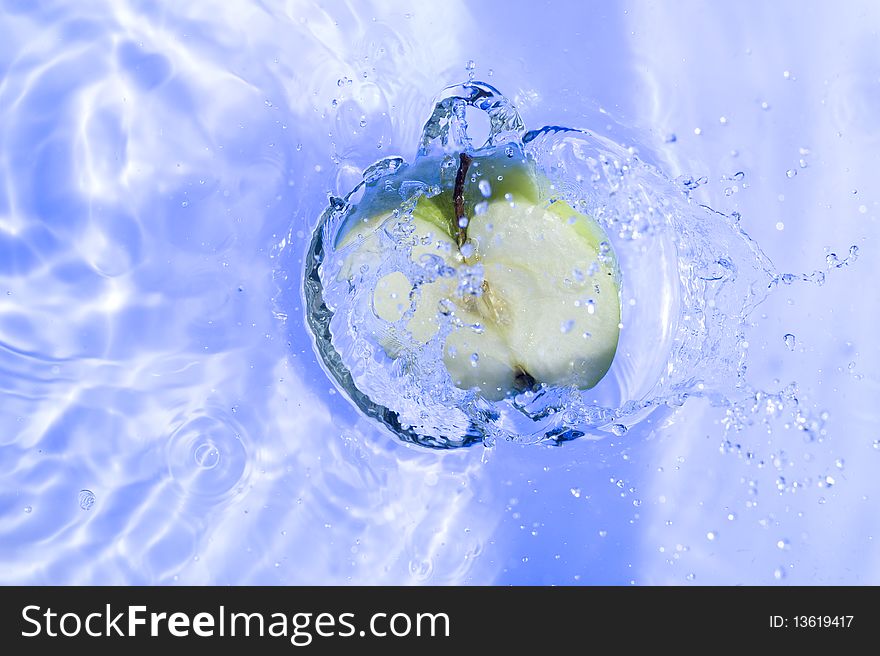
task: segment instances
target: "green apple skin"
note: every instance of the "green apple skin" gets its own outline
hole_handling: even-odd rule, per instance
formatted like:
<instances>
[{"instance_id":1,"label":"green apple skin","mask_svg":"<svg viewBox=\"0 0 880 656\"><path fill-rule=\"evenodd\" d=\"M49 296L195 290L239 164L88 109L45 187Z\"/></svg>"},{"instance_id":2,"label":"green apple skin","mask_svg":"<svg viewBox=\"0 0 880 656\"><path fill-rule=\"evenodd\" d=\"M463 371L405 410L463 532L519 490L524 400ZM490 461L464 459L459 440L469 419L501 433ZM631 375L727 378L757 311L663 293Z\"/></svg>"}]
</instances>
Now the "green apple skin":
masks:
<instances>
[{"instance_id":1,"label":"green apple skin","mask_svg":"<svg viewBox=\"0 0 880 656\"><path fill-rule=\"evenodd\" d=\"M487 400L498 400L541 384L589 389L605 376L616 353L620 328L619 271L606 234L594 220L578 212L564 202L541 197L536 176L518 150L513 157L499 151L473 159L462 192L468 220L466 246L460 249L453 223L455 166L443 167L439 159L420 161L395 173L389 186L384 178L368 188L339 232L337 246L345 257L339 278L349 278L360 266L378 267L383 256L377 230L399 219L392 212L402 204L395 181L418 180L434 187L437 195L419 197L410 219L415 230L411 258L420 263L426 255L436 255L451 267L482 265L484 284L477 294L461 294L457 277L442 277L415 287L401 271L380 278L373 295L373 310L388 328L374 337L392 359L399 357L406 348L427 343L439 331L440 309L455 316L457 327L445 337L444 363L456 387L476 390ZM395 324L411 309L404 333Z\"/></svg>"}]
</instances>

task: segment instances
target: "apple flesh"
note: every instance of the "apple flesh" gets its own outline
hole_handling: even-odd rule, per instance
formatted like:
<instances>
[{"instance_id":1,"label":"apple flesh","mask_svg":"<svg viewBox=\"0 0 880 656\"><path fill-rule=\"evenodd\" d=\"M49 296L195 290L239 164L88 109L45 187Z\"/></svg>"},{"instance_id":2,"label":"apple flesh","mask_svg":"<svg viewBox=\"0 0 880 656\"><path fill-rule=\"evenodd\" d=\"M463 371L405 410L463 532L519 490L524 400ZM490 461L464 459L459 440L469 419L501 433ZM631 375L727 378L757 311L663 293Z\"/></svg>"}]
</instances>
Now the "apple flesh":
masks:
<instances>
[{"instance_id":1,"label":"apple flesh","mask_svg":"<svg viewBox=\"0 0 880 656\"><path fill-rule=\"evenodd\" d=\"M473 159L455 190L440 172L440 194L419 197L410 217L394 216L381 192L367 193L340 234L336 247L347 251L340 276L346 278L362 266L377 267L382 255L379 231L394 221L411 221L413 262L439 261L459 273L416 284L399 270L379 278L373 294L373 312L389 326L375 337L390 358L398 358L406 349L425 344L439 332L441 314L452 315L455 327L445 338L444 363L454 384L461 389L476 389L485 399L498 400L541 384L589 389L597 384L609 370L618 345L620 318L619 271L606 234L595 221L561 201L541 198L536 178L523 158L494 154ZM411 181L419 171L404 171L395 175ZM457 206L465 208L464 220L456 220ZM461 272L469 272L471 284L462 284Z\"/></svg>"}]
</instances>

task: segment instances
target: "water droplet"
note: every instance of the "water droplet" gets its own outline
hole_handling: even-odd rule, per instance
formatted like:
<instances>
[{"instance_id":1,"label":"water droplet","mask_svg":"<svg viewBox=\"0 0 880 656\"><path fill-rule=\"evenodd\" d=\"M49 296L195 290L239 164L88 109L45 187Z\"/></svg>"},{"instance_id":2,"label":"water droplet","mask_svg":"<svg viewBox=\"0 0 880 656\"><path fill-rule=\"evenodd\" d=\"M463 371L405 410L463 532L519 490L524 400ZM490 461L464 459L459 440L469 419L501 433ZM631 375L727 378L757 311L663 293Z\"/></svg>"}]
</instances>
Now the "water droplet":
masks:
<instances>
[{"instance_id":1,"label":"water droplet","mask_svg":"<svg viewBox=\"0 0 880 656\"><path fill-rule=\"evenodd\" d=\"M203 469L213 469L220 463L220 451L209 440L196 446L193 452L193 458L197 466Z\"/></svg>"},{"instance_id":2,"label":"water droplet","mask_svg":"<svg viewBox=\"0 0 880 656\"><path fill-rule=\"evenodd\" d=\"M488 180L483 179L479 181L478 186L479 189L484 198L490 197L491 193L491 185Z\"/></svg>"},{"instance_id":3,"label":"water droplet","mask_svg":"<svg viewBox=\"0 0 880 656\"><path fill-rule=\"evenodd\" d=\"M777 541L776 545L778 549L782 550L786 550L790 547L790 543L788 539L781 539Z\"/></svg>"},{"instance_id":4,"label":"water droplet","mask_svg":"<svg viewBox=\"0 0 880 656\"><path fill-rule=\"evenodd\" d=\"M714 541L717 537L717 533L713 531L709 531L706 535L707 540L712 541Z\"/></svg>"},{"instance_id":5,"label":"water droplet","mask_svg":"<svg viewBox=\"0 0 880 656\"><path fill-rule=\"evenodd\" d=\"M475 253L475 248L472 242L469 241L461 246L460 251L462 255L466 258L470 257Z\"/></svg>"},{"instance_id":6,"label":"water droplet","mask_svg":"<svg viewBox=\"0 0 880 656\"><path fill-rule=\"evenodd\" d=\"M786 176L789 178L793 178L797 175L797 171L794 169L788 169L786 172Z\"/></svg>"},{"instance_id":7,"label":"water droplet","mask_svg":"<svg viewBox=\"0 0 880 656\"><path fill-rule=\"evenodd\" d=\"M613 424L611 427L611 431L615 436L621 436L625 434L628 430L626 426L622 424Z\"/></svg>"},{"instance_id":8,"label":"water droplet","mask_svg":"<svg viewBox=\"0 0 880 656\"><path fill-rule=\"evenodd\" d=\"M698 127L694 129L694 133L696 136L700 136L702 133L702 132L701 128Z\"/></svg>"},{"instance_id":9,"label":"water droplet","mask_svg":"<svg viewBox=\"0 0 880 656\"><path fill-rule=\"evenodd\" d=\"M361 117L360 121L359 122L360 127L366 127L367 123L367 121L365 117Z\"/></svg>"},{"instance_id":10,"label":"water droplet","mask_svg":"<svg viewBox=\"0 0 880 656\"><path fill-rule=\"evenodd\" d=\"M575 324L575 320L566 320L561 323L560 327L560 331L564 334L569 333L573 328Z\"/></svg>"},{"instance_id":11,"label":"water droplet","mask_svg":"<svg viewBox=\"0 0 880 656\"><path fill-rule=\"evenodd\" d=\"M798 160L798 163L799 167L803 169L803 168L807 168L808 164L806 160L802 158Z\"/></svg>"},{"instance_id":12,"label":"water droplet","mask_svg":"<svg viewBox=\"0 0 880 656\"><path fill-rule=\"evenodd\" d=\"M458 221L458 225L462 228L466 228L467 227L469 222L467 218L465 217L460 217Z\"/></svg>"},{"instance_id":13,"label":"water droplet","mask_svg":"<svg viewBox=\"0 0 880 656\"><path fill-rule=\"evenodd\" d=\"M729 521L735 521L737 517L735 513L732 512L727 515L728 522Z\"/></svg>"},{"instance_id":14,"label":"water droplet","mask_svg":"<svg viewBox=\"0 0 880 656\"><path fill-rule=\"evenodd\" d=\"M599 536L603 538L607 536L607 530L599 530L598 533Z\"/></svg>"},{"instance_id":15,"label":"water droplet","mask_svg":"<svg viewBox=\"0 0 880 656\"><path fill-rule=\"evenodd\" d=\"M181 207L185 208L188 207L189 204L188 201L182 201L181 203Z\"/></svg>"},{"instance_id":16,"label":"water droplet","mask_svg":"<svg viewBox=\"0 0 880 656\"><path fill-rule=\"evenodd\" d=\"M689 581L694 581L696 577L694 573L688 573L685 578Z\"/></svg>"},{"instance_id":17,"label":"water droplet","mask_svg":"<svg viewBox=\"0 0 880 656\"><path fill-rule=\"evenodd\" d=\"M785 227L783 222L780 221L775 224L775 228L779 231L780 231L784 230L784 226Z\"/></svg>"},{"instance_id":18,"label":"water droplet","mask_svg":"<svg viewBox=\"0 0 880 656\"><path fill-rule=\"evenodd\" d=\"M84 510L90 510L93 506L96 500L96 496L92 491L87 489L82 489L78 495L78 499L79 507Z\"/></svg>"},{"instance_id":19,"label":"water droplet","mask_svg":"<svg viewBox=\"0 0 880 656\"><path fill-rule=\"evenodd\" d=\"M824 482L825 487L829 488L834 486L836 482L836 480L831 476L829 475L825 477Z\"/></svg>"},{"instance_id":20,"label":"water droplet","mask_svg":"<svg viewBox=\"0 0 880 656\"><path fill-rule=\"evenodd\" d=\"M664 138L665 143L675 143L677 140L677 135L674 133L670 133Z\"/></svg>"},{"instance_id":21,"label":"water droplet","mask_svg":"<svg viewBox=\"0 0 880 656\"><path fill-rule=\"evenodd\" d=\"M783 73L783 77L788 80L789 79L794 79L790 71L786 70Z\"/></svg>"},{"instance_id":22,"label":"water droplet","mask_svg":"<svg viewBox=\"0 0 880 656\"><path fill-rule=\"evenodd\" d=\"M632 505L635 507L640 507L642 503L640 499L635 499L632 501Z\"/></svg>"},{"instance_id":23,"label":"water droplet","mask_svg":"<svg viewBox=\"0 0 880 656\"><path fill-rule=\"evenodd\" d=\"M571 487L570 490L571 495L576 498L580 498L581 494L581 489L576 487Z\"/></svg>"},{"instance_id":24,"label":"water droplet","mask_svg":"<svg viewBox=\"0 0 880 656\"><path fill-rule=\"evenodd\" d=\"M470 357L470 363L471 367L477 367L479 362L479 355L476 353L472 353Z\"/></svg>"},{"instance_id":25,"label":"water droplet","mask_svg":"<svg viewBox=\"0 0 880 656\"><path fill-rule=\"evenodd\" d=\"M465 65L465 69L468 71L473 71L475 68L476 64L474 60L468 60Z\"/></svg>"},{"instance_id":26,"label":"water droplet","mask_svg":"<svg viewBox=\"0 0 880 656\"><path fill-rule=\"evenodd\" d=\"M765 111L769 110L770 108L770 106L768 102L766 101L762 101L761 104L761 109Z\"/></svg>"},{"instance_id":27,"label":"water droplet","mask_svg":"<svg viewBox=\"0 0 880 656\"><path fill-rule=\"evenodd\" d=\"M485 214L488 210L488 201L483 201L476 204L474 208L475 215L480 216Z\"/></svg>"},{"instance_id":28,"label":"water droplet","mask_svg":"<svg viewBox=\"0 0 880 656\"><path fill-rule=\"evenodd\" d=\"M880 440L874 440L873 444L873 448L876 450L880 451Z\"/></svg>"},{"instance_id":29,"label":"water droplet","mask_svg":"<svg viewBox=\"0 0 880 656\"><path fill-rule=\"evenodd\" d=\"M721 116L719 119L719 123L722 125L726 125L728 122L728 120L726 116Z\"/></svg>"},{"instance_id":30,"label":"water droplet","mask_svg":"<svg viewBox=\"0 0 880 656\"><path fill-rule=\"evenodd\" d=\"M27 504L24 508L24 512L29 515L32 511L32 506L28 505Z\"/></svg>"},{"instance_id":31,"label":"water droplet","mask_svg":"<svg viewBox=\"0 0 880 656\"><path fill-rule=\"evenodd\" d=\"M842 470L843 470L845 466L845 462L843 458L839 458L835 460L835 465L837 469Z\"/></svg>"},{"instance_id":32,"label":"water droplet","mask_svg":"<svg viewBox=\"0 0 880 656\"><path fill-rule=\"evenodd\" d=\"M796 345L796 338L794 334L788 333L782 338L787 348L791 351L793 351Z\"/></svg>"},{"instance_id":33,"label":"water droplet","mask_svg":"<svg viewBox=\"0 0 880 656\"><path fill-rule=\"evenodd\" d=\"M773 575L775 580L779 581L785 578L785 570L781 567L776 567L778 568L774 569Z\"/></svg>"}]
</instances>

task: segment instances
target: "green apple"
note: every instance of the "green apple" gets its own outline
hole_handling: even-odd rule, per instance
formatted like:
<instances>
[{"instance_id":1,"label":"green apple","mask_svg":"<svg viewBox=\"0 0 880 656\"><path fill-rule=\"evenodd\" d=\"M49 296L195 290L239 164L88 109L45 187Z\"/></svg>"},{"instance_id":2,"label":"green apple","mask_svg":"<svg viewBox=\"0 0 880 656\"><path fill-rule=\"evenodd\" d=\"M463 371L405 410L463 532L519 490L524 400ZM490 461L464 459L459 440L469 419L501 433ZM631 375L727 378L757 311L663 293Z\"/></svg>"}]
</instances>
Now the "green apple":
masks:
<instances>
[{"instance_id":1,"label":"green apple","mask_svg":"<svg viewBox=\"0 0 880 656\"><path fill-rule=\"evenodd\" d=\"M399 270L380 277L373 293L373 310L387 327L374 336L391 359L427 343L439 332L441 315L452 315L454 327L444 340L444 363L454 384L461 389L476 389L485 399L498 400L541 384L589 389L601 380L611 365L618 343L620 322L619 271L606 234L596 222L564 202L542 197L536 175L519 150L507 145L503 152L419 162L366 189L365 195L339 233L336 245L345 259L339 276L350 279L356 270L376 269L384 256L379 232L398 222L410 222L411 259L416 263L442 262L452 274L416 284ZM421 194L410 214L393 211L400 206L399 184L415 179L433 187L434 195ZM462 284L462 273L470 273L471 285Z\"/></svg>"}]
</instances>

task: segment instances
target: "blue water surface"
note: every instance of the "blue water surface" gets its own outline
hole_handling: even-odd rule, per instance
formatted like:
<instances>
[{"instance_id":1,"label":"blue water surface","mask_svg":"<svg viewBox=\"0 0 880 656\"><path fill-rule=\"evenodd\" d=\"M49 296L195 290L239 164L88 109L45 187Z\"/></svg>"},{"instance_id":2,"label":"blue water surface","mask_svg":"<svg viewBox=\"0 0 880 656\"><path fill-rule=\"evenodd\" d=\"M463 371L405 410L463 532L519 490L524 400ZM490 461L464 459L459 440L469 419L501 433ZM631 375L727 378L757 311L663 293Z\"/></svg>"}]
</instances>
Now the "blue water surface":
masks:
<instances>
[{"instance_id":1,"label":"blue water surface","mask_svg":"<svg viewBox=\"0 0 880 656\"><path fill-rule=\"evenodd\" d=\"M3 0L0 8L0 582L36 584L633 584L880 584L880 463L878 239L880 144L880 4L866 0L839 3L571 2L196 2ZM320 367L304 322L300 291L304 251L329 194L345 194L380 156L414 155L421 129L439 89L470 77L487 80L510 97L530 128L552 123L583 128L656 153L667 176L706 177L693 198L725 213L740 212L741 222L780 271L799 272L750 314L744 340L749 378L760 393L734 411L693 398L652 427L609 441L433 451L405 445L353 407Z\"/></svg>"}]
</instances>

